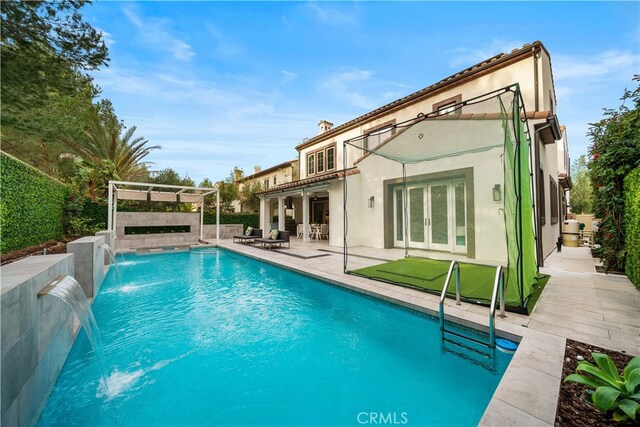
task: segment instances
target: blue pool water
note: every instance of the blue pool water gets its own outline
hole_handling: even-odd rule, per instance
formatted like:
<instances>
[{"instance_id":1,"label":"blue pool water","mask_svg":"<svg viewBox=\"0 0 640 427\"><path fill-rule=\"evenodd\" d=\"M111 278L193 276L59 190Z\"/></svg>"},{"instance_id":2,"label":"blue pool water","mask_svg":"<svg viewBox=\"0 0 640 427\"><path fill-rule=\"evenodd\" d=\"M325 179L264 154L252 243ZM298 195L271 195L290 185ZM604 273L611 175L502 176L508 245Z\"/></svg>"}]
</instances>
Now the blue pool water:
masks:
<instances>
[{"instance_id":1,"label":"blue pool water","mask_svg":"<svg viewBox=\"0 0 640 427\"><path fill-rule=\"evenodd\" d=\"M462 355L446 350L441 341L436 320L295 273L223 250L212 250L127 257L120 265L120 279L112 268L92 307L100 328L110 376L108 391L101 385L99 366L83 330L79 334L37 425L120 425L124 426L173 425L357 425L372 420L409 425L477 425L511 357L498 351L492 363L470 351Z\"/></svg>"}]
</instances>

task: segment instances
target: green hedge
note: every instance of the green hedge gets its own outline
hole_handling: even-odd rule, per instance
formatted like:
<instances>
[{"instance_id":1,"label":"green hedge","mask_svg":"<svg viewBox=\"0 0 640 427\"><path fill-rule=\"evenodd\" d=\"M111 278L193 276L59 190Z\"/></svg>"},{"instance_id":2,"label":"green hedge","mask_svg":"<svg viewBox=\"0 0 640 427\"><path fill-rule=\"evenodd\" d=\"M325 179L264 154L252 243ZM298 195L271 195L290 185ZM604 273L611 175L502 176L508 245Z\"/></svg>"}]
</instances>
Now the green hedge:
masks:
<instances>
[{"instance_id":1,"label":"green hedge","mask_svg":"<svg viewBox=\"0 0 640 427\"><path fill-rule=\"evenodd\" d=\"M625 229L626 263L625 270L627 275L636 286L640 288L640 166L626 176L624 180L625 198Z\"/></svg>"},{"instance_id":2,"label":"green hedge","mask_svg":"<svg viewBox=\"0 0 640 427\"><path fill-rule=\"evenodd\" d=\"M64 236L64 212L65 200L69 192L68 187L21 161L4 153L0 153L0 228L2 236L0 243L0 254L40 244L48 240L59 239Z\"/></svg>"},{"instance_id":3,"label":"green hedge","mask_svg":"<svg viewBox=\"0 0 640 427\"><path fill-rule=\"evenodd\" d=\"M220 224L243 224L243 231L249 226L255 228L259 228L259 213L220 213ZM205 212L203 220L205 224L216 224L216 216L215 212Z\"/></svg>"}]
</instances>

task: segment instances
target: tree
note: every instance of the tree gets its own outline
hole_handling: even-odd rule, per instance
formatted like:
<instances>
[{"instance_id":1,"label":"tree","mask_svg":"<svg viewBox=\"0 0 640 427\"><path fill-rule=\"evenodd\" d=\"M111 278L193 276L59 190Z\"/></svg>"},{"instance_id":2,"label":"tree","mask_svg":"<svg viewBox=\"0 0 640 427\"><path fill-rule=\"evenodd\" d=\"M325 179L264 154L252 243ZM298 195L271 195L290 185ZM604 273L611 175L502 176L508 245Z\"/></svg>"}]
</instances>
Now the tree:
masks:
<instances>
[{"instance_id":1,"label":"tree","mask_svg":"<svg viewBox=\"0 0 640 427\"><path fill-rule=\"evenodd\" d=\"M624 177L640 164L640 84L632 91L625 90L622 100L623 104L617 109L605 109L604 118L600 121L590 125L589 134L592 141L590 152L592 159L589 164L589 171L593 185L594 196L593 201L594 214L601 219L595 242L601 245L598 253L607 271L611 270L624 271L625 267L624 186ZM640 81L640 76L635 76L634 81ZM632 104L631 108L625 105L628 101Z\"/></svg>"},{"instance_id":2,"label":"tree","mask_svg":"<svg viewBox=\"0 0 640 427\"><path fill-rule=\"evenodd\" d=\"M592 198L593 194L591 181L589 173L586 155L581 155L572 163L572 177L573 185L571 191L571 211L577 214L588 213L592 213Z\"/></svg>"},{"instance_id":3,"label":"tree","mask_svg":"<svg viewBox=\"0 0 640 427\"><path fill-rule=\"evenodd\" d=\"M90 190L90 197L103 196L107 188L108 180L138 181L147 176L146 162L142 161L152 150L160 148L160 146L147 146L148 141L142 137L133 137L137 127L133 126L128 129L118 119L109 100L103 100L94 106L88 118L88 128L85 134L85 138L68 144L73 150L76 156L66 155L62 157L76 157L73 164L77 166L76 180L89 177L87 185Z\"/></svg>"},{"instance_id":4,"label":"tree","mask_svg":"<svg viewBox=\"0 0 640 427\"><path fill-rule=\"evenodd\" d=\"M260 183L254 180L244 183L243 189L240 196L242 206L246 209L251 212L255 212L259 211L260 200L256 193L262 190L262 187Z\"/></svg>"},{"instance_id":5,"label":"tree","mask_svg":"<svg viewBox=\"0 0 640 427\"><path fill-rule=\"evenodd\" d=\"M242 169L236 166L233 169L228 177L224 180L219 181L217 184L220 194L220 209L224 212L232 212L232 203L239 199L238 188L238 182L244 175Z\"/></svg>"},{"instance_id":6,"label":"tree","mask_svg":"<svg viewBox=\"0 0 640 427\"><path fill-rule=\"evenodd\" d=\"M2 52L2 103L28 110L33 105L46 100L50 92L60 92L73 91L74 87L66 78L69 71L85 71L94 70L108 63L108 51L101 34L83 19L79 11L84 5L92 2L80 0L69 0L62 2L34 1L2 1L0 8L2 23L0 30L0 40Z\"/></svg>"},{"instance_id":7,"label":"tree","mask_svg":"<svg viewBox=\"0 0 640 427\"><path fill-rule=\"evenodd\" d=\"M204 197L204 203L205 207L211 210L214 210L217 202L215 193L212 194ZM199 187L204 188L215 188L213 182L207 178L204 178L199 185Z\"/></svg>"},{"instance_id":8,"label":"tree","mask_svg":"<svg viewBox=\"0 0 640 427\"><path fill-rule=\"evenodd\" d=\"M57 159L60 154L66 151L65 142L81 140L84 136L85 126L85 112L91 109L93 99L100 92L86 72L107 64L108 52L100 33L84 20L79 11L88 2L79 0L60 2L30 1L4 1L0 3L0 45L2 56L1 67L2 81L1 88L2 108L0 114L3 148L46 172L60 177Z\"/></svg>"}]
</instances>

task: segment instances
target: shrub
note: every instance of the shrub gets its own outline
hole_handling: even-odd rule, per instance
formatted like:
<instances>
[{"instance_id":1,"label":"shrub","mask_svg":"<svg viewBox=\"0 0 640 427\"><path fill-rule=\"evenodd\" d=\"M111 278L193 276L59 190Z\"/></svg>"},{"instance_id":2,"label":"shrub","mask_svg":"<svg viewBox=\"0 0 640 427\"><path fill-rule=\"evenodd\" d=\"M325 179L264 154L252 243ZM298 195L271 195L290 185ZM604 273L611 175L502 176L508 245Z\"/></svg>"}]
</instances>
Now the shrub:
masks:
<instances>
[{"instance_id":1,"label":"shrub","mask_svg":"<svg viewBox=\"0 0 640 427\"><path fill-rule=\"evenodd\" d=\"M0 153L0 226L2 237L0 244L0 253L5 253L26 247L40 244L46 241L59 239L64 236L64 210L65 200L69 191L68 187L21 161L4 153Z\"/></svg>"},{"instance_id":2,"label":"shrub","mask_svg":"<svg viewBox=\"0 0 640 427\"><path fill-rule=\"evenodd\" d=\"M636 415L640 410L640 357L633 358L623 370L623 376L619 374L618 370L611 358L607 355L599 353L591 353L597 367L586 361L579 362L576 369L576 373L566 377L564 381L576 382L585 385L591 389L591 395L594 406L604 414L612 414L613 421L621 421L629 419L636 420Z\"/></svg>"},{"instance_id":3,"label":"shrub","mask_svg":"<svg viewBox=\"0 0 640 427\"><path fill-rule=\"evenodd\" d=\"M640 167L638 167L624 179L625 199L625 231L627 254L625 271L627 275L636 286L640 288Z\"/></svg>"},{"instance_id":4,"label":"shrub","mask_svg":"<svg viewBox=\"0 0 640 427\"><path fill-rule=\"evenodd\" d=\"M220 212L220 224L243 224L243 231L249 226L255 228L260 228L259 223L259 213L224 213ZM216 216L215 212L205 212L203 220L204 220L204 224L216 224Z\"/></svg>"},{"instance_id":5,"label":"shrub","mask_svg":"<svg viewBox=\"0 0 640 427\"><path fill-rule=\"evenodd\" d=\"M633 91L625 91L622 98L623 102L632 104L630 107L624 104L617 109L605 109L605 119L590 125L589 134L593 142L590 151L592 158L589 164L589 171L594 189L593 206L595 215L601 222L595 237L601 247L597 252L598 257L602 260L606 270L624 271L627 246L625 242L624 219L624 178L640 164L640 99L640 85Z\"/></svg>"},{"instance_id":6,"label":"shrub","mask_svg":"<svg viewBox=\"0 0 640 427\"><path fill-rule=\"evenodd\" d=\"M106 229L108 207L106 205L93 201L78 193L70 193L66 200L65 207L65 231L67 236L80 237L93 235L97 232Z\"/></svg>"}]
</instances>

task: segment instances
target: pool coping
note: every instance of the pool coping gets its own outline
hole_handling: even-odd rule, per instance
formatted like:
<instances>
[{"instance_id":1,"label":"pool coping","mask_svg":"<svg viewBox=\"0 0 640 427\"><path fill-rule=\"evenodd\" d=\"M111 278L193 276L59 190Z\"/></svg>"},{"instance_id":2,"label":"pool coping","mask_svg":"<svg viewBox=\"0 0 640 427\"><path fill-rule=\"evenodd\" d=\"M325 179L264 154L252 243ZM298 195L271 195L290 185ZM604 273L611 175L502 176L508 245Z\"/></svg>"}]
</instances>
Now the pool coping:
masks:
<instances>
[{"instance_id":1,"label":"pool coping","mask_svg":"<svg viewBox=\"0 0 640 427\"><path fill-rule=\"evenodd\" d=\"M554 426L561 378L566 339L518 325L496 317L496 335L520 342L519 347L514 355L478 424L485 426L523 425L540 426ZM276 251L265 251L245 245L239 246L224 242L216 246L225 250L265 262L357 292L433 316L438 316L438 297L431 294L345 274L332 274L307 266L303 267L293 262L295 258L284 256ZM486 331L487 316L468 310L474 305L465 303L457 307L454 301L448 299L445 303L446 318L467 326ZM516 317L520 316L509 312L507 316Z\"/></svg>"}]
</instances>

